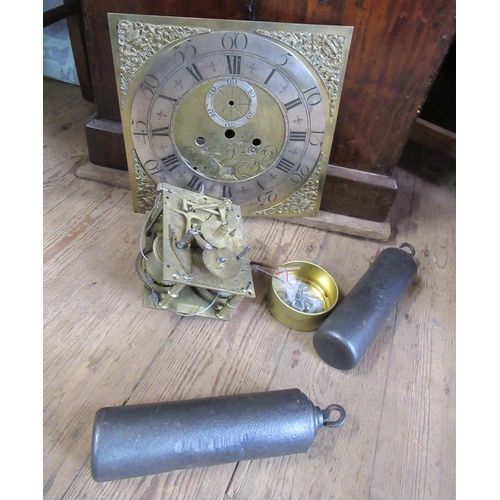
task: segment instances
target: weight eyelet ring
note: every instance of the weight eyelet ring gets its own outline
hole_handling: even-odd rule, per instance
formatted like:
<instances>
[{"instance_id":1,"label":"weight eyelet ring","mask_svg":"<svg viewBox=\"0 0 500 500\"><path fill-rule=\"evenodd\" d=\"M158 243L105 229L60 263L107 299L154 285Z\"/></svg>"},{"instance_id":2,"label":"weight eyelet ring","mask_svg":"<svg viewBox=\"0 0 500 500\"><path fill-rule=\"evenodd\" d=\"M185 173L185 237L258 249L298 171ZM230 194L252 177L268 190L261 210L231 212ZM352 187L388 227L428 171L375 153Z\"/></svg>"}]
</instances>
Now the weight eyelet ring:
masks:
<instances>
[{"instance_id":1,"label":"weight eyelet ring","mask_svg":"<svg viewBox=\"0 0 500 500\"><path fill-rule=\"evenodd\" d=\"M324 421L323 425L331 428L338 427L342 426L344 423L346 418L346 414L345 409L341 406L337 404L331 404L327 408L323 410L323 415ZM329 420L330 415L332 411L339 411L339 416L337 420Z\"/></svg>"},{"instance_id":2,"label":"weight eyelet ring","mask_svg":"<svg viewBox=\"0 0 500 500\"><path fill-rule=\"evenodd\" d=\"M414 247L410 244L406 242L404 243L402 243L399 247L400 249L407 248L409 249L411 256L415 256L416 252Z\"/></svg>"}]
</instances>

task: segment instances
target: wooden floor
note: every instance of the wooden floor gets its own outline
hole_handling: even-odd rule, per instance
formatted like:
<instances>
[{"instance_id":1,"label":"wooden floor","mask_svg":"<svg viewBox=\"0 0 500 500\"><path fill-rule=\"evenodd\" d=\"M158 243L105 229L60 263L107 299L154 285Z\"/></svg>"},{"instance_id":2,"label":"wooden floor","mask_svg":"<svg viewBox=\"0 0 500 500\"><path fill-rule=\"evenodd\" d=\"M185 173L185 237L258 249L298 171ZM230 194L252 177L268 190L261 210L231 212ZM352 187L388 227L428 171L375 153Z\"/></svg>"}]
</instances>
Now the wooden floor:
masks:
<instances>
[{"instance_id":1,"label":"wooden floor","mask_svg":"<svg viewBox=\"0 0 500 500\"><path fill-rule=\"evenodd\" d=\"M313 261L326 269L336 278L342 295L346 295L382 249L409 241L415 248L419 270L416 279L358 366L347 374L327 366L314 351L311 334L292 330L278 323L266 309L267 275L255 273L256 300L246 299L238 311L238 320L226 322L147 309L141 306L141 285L134 268L144 216L133 212L130 191L75 177L76 169L88 161L84 129L94 110L93 105L82 100L78 87L46 79L44 86L44 493L45 499L241 499L368 499L393 500L455 498L455 194L453 173L427 151L409 145L396 172L399 190L391 215L392 237L384 243L272 220L246 219L244 228L253 260L274 263L297 259ZM100 407L292 388L297 387L322 409L331 403L343 404L348 416L343 428L321 430L307 453L101 483L94 482L90 473L91 432L95 413Z\"/></svg>"}]
</instances>

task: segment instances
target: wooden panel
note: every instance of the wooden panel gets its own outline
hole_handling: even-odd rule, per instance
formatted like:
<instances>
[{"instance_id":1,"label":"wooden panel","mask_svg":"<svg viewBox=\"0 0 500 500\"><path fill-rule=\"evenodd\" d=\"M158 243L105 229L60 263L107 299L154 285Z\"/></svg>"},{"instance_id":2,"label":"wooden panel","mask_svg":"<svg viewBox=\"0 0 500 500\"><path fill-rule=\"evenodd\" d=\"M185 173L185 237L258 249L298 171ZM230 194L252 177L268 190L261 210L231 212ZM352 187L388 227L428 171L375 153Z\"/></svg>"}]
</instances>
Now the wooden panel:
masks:
<instances>
[{"instance_id":1,"label":"wooden panel","mask_svg":"<svg viewBox=\"0 0 500 500\"><path fill-rule=\"evenodd\" d=\"M322 211L348 215L352 217L378 222L382 222L386 219L397 193L397 185L393 178L375 174L333 165L328 165L327 176L321 206Z\"/></svg>"},{"instance_id":2,"label":"wooden panel","mask_svg":"<svg viewBox=\"0 0 500 500\"><path fill-rule=\"evenodd\" d=\"M89 61L87 51L87 47L85 39L85 29L83 23L83 18L81 10L81 4L80 0L64 0L64 6L70 6L76 10L76 14L72 15L67 18L68 33L70 38L73 55L79 83L82 93L83 98L90 102L94 102L94 93L92 85L92 79L90 74Z\"/></svg>"},{"instance_id":3,"label":"wooden panel","mask_svg":"<svg viewBox=\"0 0 500 500\"><path fill-rule=\"evenodd\" d=\"M454 159L456 158L456 134L439 126L419 118L416 121L411 131L410 140L416 143L439 152Z\"/></svg>"},{"instance_id":4,"label":"wooden panel","mask_svg":"<svg viewBox=\"0 0 500 500\"><path fill-rule=\"evenodd\" d=\"M89 62L95 91L95 101L97 106L99 118L120 122L120 114L109 31L107 16L109 12L138 14L161 15L208 18L249 19L251 15L248 4L245 0L225 0L201 1L193 0L189 1L177 0L151 0L147 2L131 0L112 0L104 2L97 0L82 0L83 12L90 58Z\"/></svg>"},{"instance_id":5,"label":"wooden panel","mask_svg":"<svg viewBox=\"0 0 500 500\"><path fill-rule=\"evenodd\" d=\"M125 171L128 170L122 126L120 121L108 120L94 116L92 120L87 123L86 130L86 136L88 144L93 146L89 148L89 158L91 162L99 166L110 167Z\"/></svg>"},{"instance_id":6,"label":"wooden panel","mask_svg":"<svg viewBox=\"0 0 500 500\"><path fill-rule=\"evenodd\" d=\"M455 27L455 0L361 0L354 2L327 2L323 0L290 0L286 2L258 2L257 19L267 21L278 19L285 22L350 25L354 26L353 36L330 163L343 166L390 176L399 158L419 109L422 105L443 59L451 43Z\"/></svg>"}]
</instances>

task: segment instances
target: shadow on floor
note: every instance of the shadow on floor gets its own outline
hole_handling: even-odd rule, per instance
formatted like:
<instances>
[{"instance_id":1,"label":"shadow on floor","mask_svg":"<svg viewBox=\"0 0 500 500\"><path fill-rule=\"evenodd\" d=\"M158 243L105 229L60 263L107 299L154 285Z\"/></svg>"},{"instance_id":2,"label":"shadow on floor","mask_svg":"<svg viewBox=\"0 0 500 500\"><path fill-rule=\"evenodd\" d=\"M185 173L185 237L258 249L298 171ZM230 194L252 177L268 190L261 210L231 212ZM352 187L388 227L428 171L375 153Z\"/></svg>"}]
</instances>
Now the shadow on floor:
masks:
<instances>
[{"instance_id":1,"label":"shadow on floor","mask_svg":"<svg viewBox=\"0 0 500 500\"><path fill-rule=\"evenodd\" d=\"M447 186L451 188L456 188L456 160L440 153L429 149L413 142L409 141L404 150L398 163L399 168L406 170L434 184L439 185Z\"/></svg>"}]
</instances>

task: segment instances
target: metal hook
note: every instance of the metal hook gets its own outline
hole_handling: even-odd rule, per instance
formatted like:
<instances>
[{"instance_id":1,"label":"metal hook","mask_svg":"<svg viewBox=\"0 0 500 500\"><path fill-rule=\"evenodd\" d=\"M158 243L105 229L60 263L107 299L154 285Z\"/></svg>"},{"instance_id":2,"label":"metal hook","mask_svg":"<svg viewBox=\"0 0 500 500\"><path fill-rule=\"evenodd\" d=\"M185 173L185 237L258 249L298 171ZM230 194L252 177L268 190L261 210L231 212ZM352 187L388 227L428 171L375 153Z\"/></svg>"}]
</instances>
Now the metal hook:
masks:
<instances>
[{"instance_id":1,"label":"metal hook","mask_svg":"<svg viewBox=\"0 0 500 500\"><path fill-rule=\"evenodd\" d=\"M329 427L339 427L343 425L345 421L346 417L346 413L344 408L337 404L331 404L326 409L322 410L323 414L324 421L323 425ZM330 415L332 411L339 411L339 416L337 420L329 420Z\"/></svg>"},{"instance_id":2,"label":"metal hook","mask_svg":"<svg viewBox=\"0 0 500 500\"><path fill-rule=\"evenodd\" d=\"M402 243L399 248L401 249L406 248L407 248L410 250L410 254L413 256L415 256L416 252L414 247L410 244L406 242L404 243Z\"/></svg>"}]
</instances>

